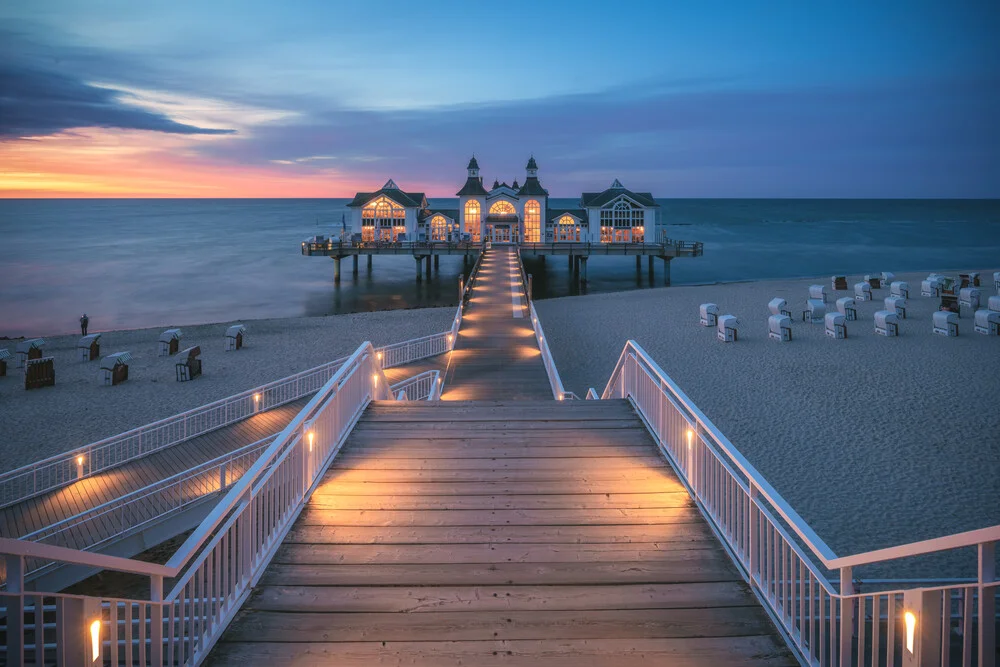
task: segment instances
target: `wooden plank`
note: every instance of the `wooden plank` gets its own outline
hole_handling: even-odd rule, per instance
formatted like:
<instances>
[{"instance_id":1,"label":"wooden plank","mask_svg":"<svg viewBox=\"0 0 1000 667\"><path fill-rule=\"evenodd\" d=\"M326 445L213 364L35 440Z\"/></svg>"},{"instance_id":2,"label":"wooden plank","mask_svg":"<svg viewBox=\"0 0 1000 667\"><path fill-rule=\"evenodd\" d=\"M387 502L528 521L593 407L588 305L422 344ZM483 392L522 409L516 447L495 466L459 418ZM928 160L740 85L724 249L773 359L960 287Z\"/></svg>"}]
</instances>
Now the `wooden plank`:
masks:
<instances>
[{"instance_id":1,"label":"wooden plank","mask_svg":"<svg viewBox=\"0 0 1000 667\"><path fill-rule=\"evenodd\" d=\"M413 511L361 510L329 510L315 509L310 504L303 509L299 520L302 525L385 526L538 525L630 525L703 522L701 514L693 506L673 508L645 509L597 509L584 512L573 510L451 510L446 509Z\"/></svg>"},{"instance_id":2,"label":"wooden plank","mask_svg":"<svg viewBox=\"0 0 1000 667\"><path fill-rule=\"evenodd\" d=\"M328 476L317 488L312 497L357 495L392 496L443 496L500 495L511 496L529 494L581 494L677 492L687 492L677 479L663 478L650 478L634 481L623 478L615 480L585 480L507 481L449 482L431 482L403 480L391 482L368 481L364 482L343 481Z\"/></svg>"},{"instance_id":3,"label":"wooden plank","mask_svg":"<svg viewBox=\"0 0 1000 667\"><path fill-rule=\"evenodd\" d=\"M561 495L481 495L463 496L457 495L435 496L394 495L376 496L337 496L329 495L315 496L308 505L313 509L418 511L423 510L496 510L501 509L554 510L626 509L647 509L685 507L692 505L692 500L686 492L677 492L583 494Z\"/></svg>"},{"instance_id":4,"label":"wooden plank","mask_svg":"<svg viewBox=\"0 0 1000 667\"><path fill-rule=\"evenodd\" d=\"M528 468L537 470L566 469L581 472L589 472L597 470L640 470L653 466L663 465L663 461L656 456L622 458L618 457L592 458L569 457L541 459L520 458L516 459L416 459L356 457L349 459L339 457L335 459L333 469L348 467L357 470L496 470L522 470Z\"/></svg>"},{"instance_id":5,"label":"wooden plank","mask_svg":"<svg viewBox=\"0 0 1000 667\"><path fill-rule=\"evenodd\" d=\"M587 458L648 457L654 452L649 445L634 446L609 445L605 446L593 445L586 447L505 446L501 445L492 447L470 446L462 454L462 459L487 458ZM339 458L351 460L356 458L377 459L395 458L418 459L454 459L457 453L453 448L419 447L409 447L401 445L372 448L352 447L341 453Z\"/></svg>"},{"instance_id":6,"label":"wooden plank","mask_svg":"<svg viewBox=\"0 0 1000 667\"><path fill-rule=\"evenodd\" d=\"M459 424L454 424L444 420L430 421L420 424L419 431L434 434L451 432L461 434L482 431L521 431L554 430L559 429L559 420L545 420L519 421L511 419L500 419L493 421L475 421ZM602 429L638 428L634 419L624 418L613 419L597 419L587 420L584 425L575 420L576 426L574 430L587 431ZM394 432L411 432L415 429L413 423L386 421L365 425L365 431Z\"/></svg>"},{"instance_id":7,"label":"wooden plank","mask_svg":"<svg viewBox=\"0 0 1000 667\"><path fill-rule=\"evenodd\" d=\"M439 468L416 470L370 470L336 467L336 460L325 476L325 483L347 482L398 483L439 482L491 483L514 482L518 483L573 482L588 483L620 481L627 482L634 480L638 482L657 481L679 483L672 471L664 466L653 468L636 468L632 466L625 468L611 466L585 471L571 469L466 470L458 469L443 470Z\"/></svg>"},{"instance_id":8,"label":"wooden plank","mask_svg":"<svg viewBox=\"0 0 1000 667\"><path fill-rule=\"evenodd\" d=\"M719 637L759 635L771 631L770 621L758 606L739 606L710 609L591 610L586 615L563 611L441 612L414 614L357 613L353 614L281 613L262 611L249 617L245 623L236 624L224 637L222 641L263 642L309 642L317 640L344 642L380 641L384 637L395 641L421 641L430 636L437 641L465 641L520 640L614 638Z\"/></svg>"}]
</instances>

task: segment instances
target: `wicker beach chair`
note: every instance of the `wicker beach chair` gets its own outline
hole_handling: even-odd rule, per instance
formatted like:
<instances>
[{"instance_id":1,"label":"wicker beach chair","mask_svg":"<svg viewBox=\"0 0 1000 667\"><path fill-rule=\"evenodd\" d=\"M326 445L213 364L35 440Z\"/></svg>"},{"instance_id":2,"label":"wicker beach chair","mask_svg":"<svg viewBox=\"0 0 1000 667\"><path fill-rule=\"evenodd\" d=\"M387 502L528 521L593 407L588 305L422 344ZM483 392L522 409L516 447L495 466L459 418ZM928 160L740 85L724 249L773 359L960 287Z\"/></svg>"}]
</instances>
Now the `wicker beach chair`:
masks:
<instances>
[{"instance_id":1,"label":"wicker beach chair","mask_svg":"<svg viewBox=\"0 0 1000 667\"><path fill-rule=\"evenodd\" d=\"M835 339L847 339L847 334L846 319L845 314L839 313L827 313L825 317L825 334Z\"/></svg>"},{"instance_id":2,"label":"wicker beach chair","mask_svg":"<svg viewBox=\"0 0 1000 667\"><path fill-rule=\"evenodd\" d=\"M191 380L202 374L202 361L198 358L200 354L200 346L194 346L184 350L180 355L182 360L175 365L177 381L182 382Z\"/></svg>"},{"instance_id":3,"label":"wicker beach chair","mask_svg":"<svg viewBox=\"0 0 1000 667\"><path fill-rule=\"evenodd\" d=\"M958 329L959 319L956 313L945 311L937 311L932 314L933 333L949 337L958 337Z\"/></svg>"},{"instance_id":4,"label":"wicker beach chair","mask_svg":"<svg viewBox=\"0 0 1000 667\"><path fill-rule=\"evenodd\" d=\"M768 319L769 339L781 342L787 342L792 340L792 330L791 325L792 321L790 317L780 314L770 315Z\"/></svg>"}]
</instances>

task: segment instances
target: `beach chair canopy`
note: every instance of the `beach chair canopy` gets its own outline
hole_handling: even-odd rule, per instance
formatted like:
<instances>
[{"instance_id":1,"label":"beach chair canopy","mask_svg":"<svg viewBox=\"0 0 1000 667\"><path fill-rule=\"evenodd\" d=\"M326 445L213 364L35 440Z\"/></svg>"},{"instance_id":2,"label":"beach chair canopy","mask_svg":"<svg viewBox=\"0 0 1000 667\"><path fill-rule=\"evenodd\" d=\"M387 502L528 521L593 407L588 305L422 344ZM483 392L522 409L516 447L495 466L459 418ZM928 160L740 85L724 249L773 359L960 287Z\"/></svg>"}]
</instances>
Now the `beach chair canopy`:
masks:
<instances>
[{"instance_id":1,"label":"beach chair canopy","mask_svg":"<svg viewBox=\"0 0 1000 667\"><path fill-rule=\"evenodd\" d=\"M732 315L723 315L718 318L717 328L719 332L725 332L726 329L737 329L739 325L738 319Z\"/></svg>"},{"instance_id":2,"label":"beach chair canopy","mask_svg":"<svg viewBox=\"0 0 1000 667\"><path fill-rule=\"evenodd\" d=\"M905 293L909 291L909 286L907 282L901 281L895 281L890 284L890 291L895 294L901 294Z\"/></svg>"},{"instance_id":3,"label":"beach chair canopy","mask_svg":"<svg viewBox=\"0 0 1000 667\"><path fill-rule=\"evenodd\" d=\"M817 299L821 300L824 299L825 291L825 287L822 285L814 285L809 286L809 294L811 299Z\"/></svg>"},{"instance_id":4,"label":"beach chair canopy","mask_svg":"<svg viewBox=\"0 0 1000 667\"><path fill-rule=\"evenodd\" d=\"M994 272L993 275L994 282L1000 282L1000 272Z\"/></svg>"},{"instance_id":5,"label":"beach chair canopy","mask_svg":"<svg viewBox=\"0 0 1000 667\"><path fill-rule=\"evenodd\" d=\"M940 289L941 283L938 278L930 278L921 282L921 288L922 292L931 292Z\"/></svg>"},{"instance_id":6,"label":"beach chair canopy","mask_svg":"<svg viewBox=\"0 0 1000 667\"><path fill-rule=\"evenodd\" d=\"M245 326L241 324L236 324L227 328L225 336L231 338L235 338L239 334L245 334Z\"/></svg>"},{"instance_id":7,"label":"beach chair canopy","mask_svg":"<svg viewBox=\"0 0 1000 667\"><path fill-rule=\"evenodd\" d=\"M775 298L770 301L768 305L770 312L774 315L781 315L782 311L787 311L787 304L785 300L780 298Z\"/></svg>"},{"instance_id":8,"label":"beach chair canopy","mask_svg":"<svg viewBox=\"0 0 1000 667\"><path fill-rule=\"evenodd\" d=\"M768 319L769 332L773 333L780 334L782 329L791 329L791 320L788 316L780 315L771 315Z\"/></svg>"},{"instance_id":9,"label":"beach chair canopy","mask_svg":"<svg viewBox=\"0 0 1000 667\"><path fill-rule=\"evenodd\" d=\"M719 309L717 305L713 303L705 303L700 305L700 314L702 318L707 318L708 315L718 315Z\"/></svg>"},{"instance_id":10,"label":"beach chair canopy","mask_svg":"<svg viewBox=\"0 0 1000 667\"><path fill-rule=\"evenodd\" d=\"M838 311L842 314L846 314L847 309L852 309L856 308L856 304L854 299L850 297L844 297L837 299L836 304Z\"/></svg>"},{"instance_id":11,"label":"beach chair canopy","mask_svg":"<svg viewBox=\"0 0 1000 667\"><path fill-rule=\"evenodd\" d=\"M825 316L825 324L826 328L831 329L835 327L835 325L845 325L846 319L844 315L840 313L827 313Z\"/></svg>"},{"instance_id":12,"label":"beach chair canopy","mask_svg":"<svg viewBox=\"0 0 1000 667\"><path fill-rule=\"evenodd\" d=\"M78 343L77 348L89 348L92 343L99 340L101 336L100 332L99 333L91 334L81 337Z\"/></svg>"},{"instance_id":13,"label":"beach chair canopy","mask_svg":"<svg viewBox=\"0 0 1000 667\"><path fill-rule=\"evenodd\" d=\"M981 296L981 289L972 287L970 288L964 288L960 289L959 296L960 300L965 301L974 301L978 302Z\"/></svg>"},{"instance_id":14,"label":"beach chair canopy","mask_svg":"<svg viewBox=\"0 0 1000 667\"><path fill-rule=\"evenodd\" d=\"M101 362L100 368L103 370L107 370L112 371L118 364L129 364L132 360L131 353L126 351L124 352L118 352L104 357Z\"/></svg>"},{"instance_id":15,"label":"beach chair canopy","mask_svg":"<svg viewBox=\"0 0 1000 667\"><path fill-rule=\"evenodd\" d=\"M12 356L11 355L8 349L4 348L0 348L0 360L4 360L8 359Z\"/></svg>"},{"instance_id":16,"label":"beach chair canopy","mask_svg":"<svg viewBox=\"0 0 1000 667\"><path fill-rule=\"evenodd\" d=\"M881 272L881 282L886 283L891 283L895 277L893 273L889 272Z\"/></svg>"},{"instance_id":17,"label":"beach chair canopy","mask_svg":"<svg viewBox=\"0 0 1000 667\"><path fill-rule=\"evenodd\" d=\"M159 338L159 342L168 343L172 340L180 340L182 336L181 329L177 328L165 330L161 333Z\"/></svg>"},{"instance_id":18,"label":"beach chair canopy","mask_svg":"<svg viewBox=\"0 0 1000 667\"><path fill-rule=\"evenodd\" d=\"M29 339L19 342L16 347L16 351L22 353L26 353L32 349L39 349L43 347L45 343L44 339L40 338Z\"/></svg>"},{"instance_id":19,"label":"beach chair canopy","mask_svg":"<svg viewBox=\"0 0 1000 667\"><path fill-rule=\"evenodd\" d=\"M855 289L856 293L871 293L871 287L868 282L860 282L855 284Z\"/></svg>"},{"instance_id":20,"label":"beach chair canopy","mask_svg":"<svg viewBox=\"0 0 1000 667\"><path fill-rule=\"evenodd\" d=\"M948 311L935 311L932 316L933 322L933 327L945 329L951 324L958 325L959 321L958 315L956 313Z\"/></svg>"},{"instance_id":21,"label":"beach chair canopy","mask_svg":"<svg viewBox=\"0 0 1000 667\"><path fill-rule=\"evenodd\" d=\"M808 310L815 315L823 316L822 315L825 311L825 305L823 301L819 299L811 298L807 300L807 310Z\"/></svg>"},{"instance_id":22,"label":"beach chair canopy","mask_svg":"<svg viewBox=\"0 0 1000 667\"><path fill-rule=\"evenodd\" d=\"M893 312L886 310L882 310L875 313L874 318L876 326L880 328L885 328L888 323L898 324L898 317L895 312Z\"/></svg>"},{"instance_id":23,"label":"beach chair canopy","mask_svg":"<svg viewBox=\"0 0 1000 667\"><path fill-rule=\"evenodd\" d=\"M899 297L891 296L885 298L884 301L885 308L888 310L894 310L898 308L906 308L906 299Z\"/></svg>"},{"instance_id":24,"label":"beach chair canopy","mask_svg":"<svg viewBox=\"0 0 1000 667\"><path fill-rule=\"evenodd\" d=\"M197 358L200 354L200 346L192 346L182 351L179 356L184 357L191 359Z\"/></svg>"},{"instance_id":25,"label":"beach chair canopy","mask_svg":"<svg viewBox=\"0 0 1000 667\"><path fill-rule=\"evenodd\" d=\"M980 309L975 312L974 320L976 326L987 327L989 323L996 323L1000 324L1000 312L993 311L985 309ZM2 351L0 351L0 359L3 359Z\"/></svg>"},{"instance_id":26,"label":"beach chair canopy","mask_svg":"<svg viewBox=\"0 0 1000 667\"><path fill-rule=\"evenodd\" d=\"M993 311L1000 311L1000 295L995 295L989 297L987 302L988 310Z\"/></svg>"}]
</instances>

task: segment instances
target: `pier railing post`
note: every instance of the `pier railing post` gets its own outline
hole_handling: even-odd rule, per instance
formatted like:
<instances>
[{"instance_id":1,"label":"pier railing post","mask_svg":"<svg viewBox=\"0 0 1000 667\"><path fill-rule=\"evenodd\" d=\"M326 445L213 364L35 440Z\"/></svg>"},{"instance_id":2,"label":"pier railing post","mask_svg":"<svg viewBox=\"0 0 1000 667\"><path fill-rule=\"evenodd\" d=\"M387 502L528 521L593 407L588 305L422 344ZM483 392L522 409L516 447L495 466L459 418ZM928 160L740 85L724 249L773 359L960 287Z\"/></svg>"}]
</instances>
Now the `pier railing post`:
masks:
<instances>
[{"instance_id":1,"label":"pier railing post","mask_svg":"<svg viewBox=\"0 0 1000 667\"><path fill-rule=\"evenodd\" d=\"M996 667L996 631L994 619L996 610L995 599L995 588L986 586L996 580L996 542L978 544L978 583L979 621L979 646L980 666L985 667Z\"/></svg>"},{"instance_id":2,"label":"pier railing post","mask_svg":"<svg viewBox=\"0 0 1000 667\"><path fill-rule=\"evenodd\" d=\"M846 597L854 594L852 567L841 567L840 572L840 625L839 630L840 642L839 647L840 667L850 667L853 663L852 649L853 643L854 609L855 599ZM835 611L831 608L831 614ZM864 649L860 647L859 651Z\"/></svg>"},{"instance_id":3,"label":"pier railing post","mask_svg":"<svg viewBox=\"0 0 1000 667\"><path fill-rule=\"evenodd\" d=\"M527 285L526 300L530 303L533 299L533 275L528 273L527 278Z\"/></svg>"},{"instance_id":4,"label":"pier railing post","mask_svg":"<svg viewBox=\"0 0 1000 667\"><path fill-rule=\"evenodd\" d=\"M759 521L760 519L759 511L756 506L756 499L758 495L758 491L752 480L748 480L749 484L748 511L749 509L749 573L751 586L755 580L760 584L760 579L758 575L760 559L759 547L760 539Z\"/></svg>"}]
</instances>

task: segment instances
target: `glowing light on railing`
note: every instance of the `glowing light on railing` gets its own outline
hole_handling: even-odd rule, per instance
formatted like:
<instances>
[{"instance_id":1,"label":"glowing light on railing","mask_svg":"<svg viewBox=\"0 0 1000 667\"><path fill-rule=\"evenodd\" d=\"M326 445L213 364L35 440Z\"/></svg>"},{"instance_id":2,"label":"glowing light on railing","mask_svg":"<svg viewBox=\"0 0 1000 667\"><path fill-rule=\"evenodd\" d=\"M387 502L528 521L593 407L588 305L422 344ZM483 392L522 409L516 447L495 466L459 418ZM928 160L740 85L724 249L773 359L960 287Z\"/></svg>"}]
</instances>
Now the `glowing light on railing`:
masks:
<instances>
[{"instance_id":1,"label":"glowing light on railing","mask_svg":"<svg viewBox=\"0 0 1000 667\"><path fill-rule=\"evenodd\" d=\"M910 611L906 611L904 614L904 618L906 629L906 648L909 653L914 654L914 639L916 624L916 617L914 613Z\"/></svg>"},{"instance_id":2,"label":"glowing light on railing","mask_svg":"<svg viewBox=\"0 0 1000 667\"><path fill-rule=\"evenodd\" d=\"M378 383L378 376L377 374L373 374L372 377L373 384L377 385Z\"/></svg>"},{"instance_id":3,"label":"glowing light on railing","mask_svg":"<svg viewBox=\"0 0 1000 667\"><path fill-rule=\"evenodd\" d=\"M307 432L308 448L311 453L313 450L313 446L315 434L314 431L311 430Z\"/></svg>"},{"instance_id":4,"label":"glowing light on railing","mask_svg":"<svg viewBox=\"0 0 1000 667\"><path fill-rule=\"evenodd\" d=\"M99 619L92 622L89 627L91 639L92 657L92 662L97 661L100 656L100 649L101 643L100 639L101 623Z\"/></svg>"},{"instance_id":5,"label":"glowing light on railing","mask_svg":"<svg viewBox=\"0 0 1000 667\"><path fill-rule=\"evenodd\" d=\"M688 429L686 433L687 439L687 444L689 449L691 449L693 440L694 432L692 429Z\"/></svg>"},{"instance_id":6,"label":"glowing light on railing","mask_svg":"<svg viewBox=\"0 0 1000 667\"><path fill-rule=\"evenodd\" d=\"M255 402L255 403L259 403L261 397L259 393L255 393L253 397Z\"/></svg>"},{"instance_id":7,"label":"glowing light on railing","mask_svg":"<svg viewBox=\"0 0 1000 667\"><path fill-rule=\"evenodd\" d=\"M82 455L77 457L77 464L82 466L82 465L84 461L84 457Z\"/></svg>"},{"instance_id":8,"label":"glowing light on railing","mask_svg":"<svg viewBox=\"0 0 1000 667\"><path fill-rule=\"evenodd\" d=\"M383 353L380 351L378 351L377 354L377 359L381 361L383 357Z\"/></svg>"}]
</instances>

